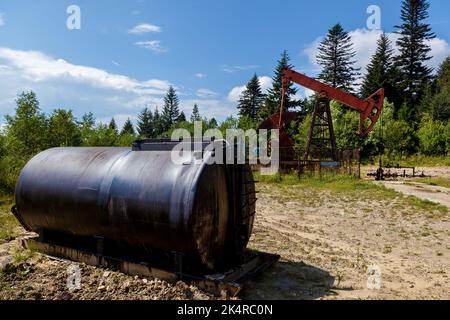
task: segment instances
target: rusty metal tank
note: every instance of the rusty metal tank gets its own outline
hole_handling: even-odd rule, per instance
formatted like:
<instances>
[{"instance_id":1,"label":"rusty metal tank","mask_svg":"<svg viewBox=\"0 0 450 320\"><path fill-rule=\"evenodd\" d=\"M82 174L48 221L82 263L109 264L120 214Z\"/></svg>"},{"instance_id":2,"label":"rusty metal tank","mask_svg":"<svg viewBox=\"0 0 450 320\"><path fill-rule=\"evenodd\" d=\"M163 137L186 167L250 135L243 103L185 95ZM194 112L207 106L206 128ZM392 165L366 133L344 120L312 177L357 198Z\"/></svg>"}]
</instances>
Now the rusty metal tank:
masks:
<instances>
[{"instance_id":1,"label":"rusty metal tank","mask_svg":"<svg viewBox=\"0 0 450 320\"><path fill-rule=\"evenodd\" d=\"M246 247L251 234L255 212L255 187L252 173L248 165L207 164L206 161L196 163L199 151L188 153L185 163L177 164L171 161L171 152L175 143L158 141L142 141L134 144L133 148L57 148L44 151L29 161L22 171L16 187L16 204L14 212L19 221L29 230L39 233L48 242L64 243L72 239L71 245L79 247L95 247L94 239L102 239L102 254L115 255L129 255L143 260L175 254L180 254L192 270L217 271L233 263ZM204 151L204 142L201 151L205 160L215 154Z\"/></svg>"}]
</instances>

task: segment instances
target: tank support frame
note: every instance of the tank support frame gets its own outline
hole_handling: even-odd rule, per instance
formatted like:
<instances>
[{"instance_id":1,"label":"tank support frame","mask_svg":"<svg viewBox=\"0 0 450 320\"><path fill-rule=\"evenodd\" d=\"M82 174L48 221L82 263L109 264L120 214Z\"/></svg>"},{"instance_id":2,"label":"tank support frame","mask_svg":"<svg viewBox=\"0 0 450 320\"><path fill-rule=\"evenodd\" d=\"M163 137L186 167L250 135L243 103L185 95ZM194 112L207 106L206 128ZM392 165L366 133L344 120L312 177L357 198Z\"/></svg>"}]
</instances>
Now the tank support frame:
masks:
<instances>
[{"instance_id":1,"label":"tank support frame","mask_svg":"<svg viewBox=\"0 0 450 320\"><path fill-rule=\"evenodd\" d=\"M192 275L184 273L182 267L183 259L182 255L174 254L175 265L171 271L153 267L147 263L141 263L129 261L120 258L105 256L99 253L102 251L97 248L97 252L91 252L46 242L41 240L39 236L35 237L31 236L19 239L21 244L25 249L33 250L52 258L67 260L98 267L116 270L125 274L149 278L156 278L171 283L175 283L182 280L216 296L223 296L224 292L230 297L236 297L243 288L247 281L269 268L278 262L280 256L272 254L259 252L252 252L252 257L239 264L227 271L219 274L211 275ZM100 246L103 241L99 241Z\"/></svg>"}]
</instances>

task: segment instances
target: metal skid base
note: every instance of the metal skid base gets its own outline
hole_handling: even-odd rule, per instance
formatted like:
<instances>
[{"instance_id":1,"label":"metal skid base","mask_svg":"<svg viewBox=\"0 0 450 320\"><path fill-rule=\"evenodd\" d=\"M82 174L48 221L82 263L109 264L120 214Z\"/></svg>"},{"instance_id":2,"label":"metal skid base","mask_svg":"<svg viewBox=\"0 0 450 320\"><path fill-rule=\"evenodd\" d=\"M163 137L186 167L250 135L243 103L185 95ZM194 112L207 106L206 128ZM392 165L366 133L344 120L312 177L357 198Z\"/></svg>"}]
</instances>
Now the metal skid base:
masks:
<instances>
[{"instance_id":1,"label":"metal skid base","mask_svg":"<svg viewBox=\"0 0 450 320\"><path fill-rule=\"evenodd\" d=\"M116 270L128 275L159 279L171 283L175 283L180 280L190 283L203 290L216 296L221 296L224 291L231 297L236 297L243 288L246 281L267 269L279 261L280 256L266 253L255 253L249 260L242 264L235 267L224 273L213 275L196 276L185 274L179 271L172 271L155 268L146 263L138 263L112 257L100 255L99 254L41 241L39 237L26 237L21 239L21 245L26 249L36 251L49 256L87 264L88 265Z\"/></svg>"}]
</instances>

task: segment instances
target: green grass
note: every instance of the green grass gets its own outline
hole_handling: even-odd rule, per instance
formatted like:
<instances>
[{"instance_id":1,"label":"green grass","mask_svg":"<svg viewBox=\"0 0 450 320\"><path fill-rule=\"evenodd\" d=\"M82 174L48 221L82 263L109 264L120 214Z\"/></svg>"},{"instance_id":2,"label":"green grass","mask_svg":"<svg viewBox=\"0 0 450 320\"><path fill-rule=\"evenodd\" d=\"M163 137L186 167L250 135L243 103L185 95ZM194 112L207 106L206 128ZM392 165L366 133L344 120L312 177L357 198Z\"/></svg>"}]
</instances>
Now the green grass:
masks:
<instances>
[{"instance_id":1,"label":"green grass","mask_svg":"<svg viewBox=\"0 0 450 320\"><path fill-rule=\"evenodd\" d=\"M255 179L260 182L263 183L275 184L287 186L298 186L317 189L325 189L336 192L344 192L377 191L388 194L392 193L390 190L367 181L346 175L327 174L321 177L313 176L300 178L295 174L282 175L278 174L271 176L265 176L255 173Z\"/></svg>"},{"instance_id":2,"label":"green grass","mask_svg":"<svg viewBox=\"0 0 450 320\"><path fill-rule=\"evenodd\" d=\"M13 204L13 196L1 196L0 199L0 240L10 240L17 236L15 230L19 225L18 221L15 218L11 213L10 209Z\"/></svg>"},{"instance_id":3,"label":"green grass","mask_svg":"<svg viewBox=\"0 0 450 320\"><path fill-rule=\"evenodd\" d=\"M431 217L441 217L448 213L448 208L430 201L421 199L411 196L405 196L393 190L369 181L346 175L326 175L322 177L308 177L300 178L295 174L291 174L285 175L277 174L273 176L263 176L255 172L255 179L261 183L276 185L284 189L300 188L315 191L321 190L330 192L335 195L342 197L349 201L370 200L385 201L389 202L399 199L400 203L394 205L399 209L409 206L416 210L432 213Z\"/></svg>"},{"instance_id":4,"label":"green grass","mask_svg":"<svg viewBox=\"0 0 450 320\"><path fill-rule=\"evenodd\" d=\"M433 167L446 166L450 166L450 156L435 156L415 155L411 155L413 156L395 157L390 158L386 156L383 156L383 163L385 164L389 163L394 164L400 164L401 166L418 167ZM374 159L376 164L378 164L378 159Z\"/></svg>"},{"instance_id":5,"label":"green grass","mask_svg":"<svg viewBox=\"0 0 450 320\"><path fill-rule=\"evenodd\" d=\"M427 184L433 186L438 186L443 187L450 188L450 181L449 179L439 178L418 178L411 181L416 182Z\"/></svg>"}]
</instances>

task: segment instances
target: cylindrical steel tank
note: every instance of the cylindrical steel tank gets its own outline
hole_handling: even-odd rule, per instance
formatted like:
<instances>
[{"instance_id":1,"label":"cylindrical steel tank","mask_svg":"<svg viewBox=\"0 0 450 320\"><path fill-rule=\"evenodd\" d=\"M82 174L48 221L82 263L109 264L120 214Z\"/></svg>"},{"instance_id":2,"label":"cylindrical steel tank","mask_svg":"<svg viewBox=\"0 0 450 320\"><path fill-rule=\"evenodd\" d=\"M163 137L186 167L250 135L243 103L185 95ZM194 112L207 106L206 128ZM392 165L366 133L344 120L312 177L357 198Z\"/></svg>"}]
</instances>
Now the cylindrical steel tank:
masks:
<instances>
[{"instance_id":1,"label":"cylindrical steel tank","mask_svg":"<svg viewBox=\"0 0 450 320\"><path fill-rule=\"evenodd\" d=\"M209 271L218 270L235 258L246 246L252 230L256 199L253 177L248 165L208 164L196 161L196 152L189 153L184 163L178 165L171 160L171 151L166 146L159 148L160 144L150 144L151 148L147 149L140 144L137 149L123 148L56 148L42 152L29 161L22 171L16 187L16 217L26 228L37 233L58 234L60 240L72 236L82 239L99 238L104 239L109 255L119 250L139 253L140 257L158 252L183 254L187 261L201 269ZM205 158L211 157L211 152L205 152Z\"/></svg>"}]
</instances>

